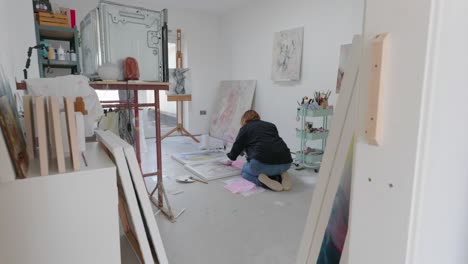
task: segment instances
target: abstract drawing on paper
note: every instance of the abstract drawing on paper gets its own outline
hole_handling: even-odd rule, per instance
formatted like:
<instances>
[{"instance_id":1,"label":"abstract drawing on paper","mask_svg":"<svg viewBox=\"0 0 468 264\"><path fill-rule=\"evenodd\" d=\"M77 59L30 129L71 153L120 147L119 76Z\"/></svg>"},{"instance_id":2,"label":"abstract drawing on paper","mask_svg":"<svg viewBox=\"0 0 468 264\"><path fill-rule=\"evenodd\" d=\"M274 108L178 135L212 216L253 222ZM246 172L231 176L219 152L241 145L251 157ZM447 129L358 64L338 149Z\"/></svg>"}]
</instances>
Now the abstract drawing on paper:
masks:
<instances>
[{"instance_id":1,"label":"abstract drawing on paper","mask_svg":"<svg viewBox=\"0 0 468 264\"><path fill-rule=\"evenodd\" d=\"M226 158L226 154L224 151L218 150L212 150L214 151L206 150L208 151L203 151L186 153L176 154L172 155L172 158L180 163L184 165L189 164L207 162L220 159L222 158Z\"/></svg>"},{"instance_id":2,"label":"abstract drawing on paper","mask_svg":"<svg viewBox=\"0 0 468 264\"><path fill-rule=\"evenodd\" d=\"M185 169L193 173L197 176L207 181L219 179L228 177L237 176L241 174L241 170L237 168L230 166L225 165L218 161L212 161L210 162L203 163L189 164L185 165Z\"/></svg>"},{"instance_id":3,"label":"abstract drawing on paper","mask_svg":"<svg viewBox=\"0 0 468 264\"><path fill-rule=\"evenodd\" d=\"M170 84L170 88L168 92L168 94L172 95L176 95L191 94L190 84L191 78L190 73L190 69L186 68L182 68L180 69L171 69L169 70Z\"/></svg>"},{"instance_id":4,"label":"abstract drawing on paper","mask_svg":"<svg viewBox=\"0 0 468 264\"><path fill-rule=\"evenodd\" d=\"M296 81L300 80L300 76L302 63L303 37L304 31L303 27L299 28L296 28L275 33L274 37L273 52L272 75L272 81Z\"/></svg>"},{"instance_id":5,"label":"abstract drawing on paper","mask_svg":"<svg viewBox=\"0 0 468 264\"><path fill-rule=\"evenodd\" d=\"M227 142L234 142L240 127L240 120L244 112L251 109L257 81L251 80L249 81L221 81L217 99L217 104L212 115L210 125L210 136L221 139Z\"/></svg>"},{"instance_id":6,"label":"abstract drawing on paper","mask_svg":"<svg viewBox=\"0 0 468 264\"><path fill-rule=\"evenodd\" d=\"M341 45L340 50L339 66L338 70L336 88L336 92L337 94L340 93L342 81L344 77L345 72L344 71L345 67L349 57L349 55L351 51L352 44Z\"/></svg>"}]
</instances>

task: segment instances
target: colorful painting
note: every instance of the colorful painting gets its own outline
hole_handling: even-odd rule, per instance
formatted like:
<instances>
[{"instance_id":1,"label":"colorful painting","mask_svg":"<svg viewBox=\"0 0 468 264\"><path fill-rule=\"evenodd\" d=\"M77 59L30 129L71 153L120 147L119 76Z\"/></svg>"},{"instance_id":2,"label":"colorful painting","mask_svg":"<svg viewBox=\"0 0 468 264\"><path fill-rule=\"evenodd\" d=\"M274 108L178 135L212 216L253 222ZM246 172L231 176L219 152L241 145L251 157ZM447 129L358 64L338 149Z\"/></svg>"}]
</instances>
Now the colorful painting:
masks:
<instances>
[{"instance_id":1,"label":"colorful painting","mask_svg":"<svg viewBox=\"0 0 468 264\"><path fill-rule=\"evenodd\" d=\"M352 45L352 44L341 45L340 52L339 65L337 77L336 90L336 94L340 93L343 78L344 78L345 71L345 67L349 57L351 51Z\"/></svg>"},{"instance_id":2,"label":"colorful painting","mask_svg":"<svg viewBox=\"0 0 468 264\"><path fill-rule=\"evenodd\" d=\"M228 166L224 164L219 161L211 161L211 162L192 164L185 165L184 168L193 173L197 176L207 181L209 181L223 178L241 175L241 170L232 166Z\"/></svg>"},{"instance_id":3,"label":"colorful painting","mask_svg":"<svg viewBox=\"0 0 468 264\"><path fill-rule=\"evenodd\" d=\"M25 140L23 132L20 123L16 105L8 82L2 72L0 74L0 127L2 132L14 167L18 178L25 178L27 174L29 160L27 154Z\"/></svg>"},{"instance_id":4,"label":"colorful painting","mask_svg":"<svg viewBox=\"0 0 468 264\"><path fill-rule=\"evenodd\" d=\"M227 157L225 152L220 150L216 150L212 151L201 151L197 152L185 153L176 154L172 155L172 158L180 163L184 165L189 164L207 162Z\"/></svg>"},{"instance_id":5,"label":"colorful painting","mask_svg":"<svg viewBox=\"0 0 468 264\"><path fill-rule=\"evenodd\" d=\"M275 33L274 37L273 52L272 75L272 81L296 81L300 80L302 61L303 40L304 28L296 28Z\"/></svg>"},{"instance_id":6,"label":"colorful painting","mask_svg":"<svg viewBox=\"0 0 468 264\"><path fill-rule=\"evenodd\" d=\"M226 142L234 142L237 136L237 134L240 128L240 120L245 111L250 110L252 106L256 85L256 81L251 80L249 81L221 81L215 108L211 117L210 128L210 136L220 139Z\"/></svg>"}]
</instances>

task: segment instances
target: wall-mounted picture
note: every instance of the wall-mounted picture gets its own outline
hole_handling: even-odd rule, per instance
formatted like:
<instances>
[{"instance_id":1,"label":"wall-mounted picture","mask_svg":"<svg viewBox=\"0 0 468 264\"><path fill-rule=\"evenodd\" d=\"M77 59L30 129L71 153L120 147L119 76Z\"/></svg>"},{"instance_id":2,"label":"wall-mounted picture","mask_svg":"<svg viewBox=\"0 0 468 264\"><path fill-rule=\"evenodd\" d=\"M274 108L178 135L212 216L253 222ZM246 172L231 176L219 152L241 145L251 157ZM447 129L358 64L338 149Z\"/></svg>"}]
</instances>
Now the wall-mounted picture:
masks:
<instances>
[{"instance_id":1,"label":"wall-mounted picture","mask_svg":"<svg viewBox=\"0 0 468 264\"><path fill-rule=\"evenodd\" d=\"M301 74L302 58L303 42L304 28L300 27L275 33L274 38L272 72L272 81L296 81L300 80Z\"/></svg>"},{"instance_id":2,"label":"wall-mounted picture","mask_svg":"<svg viewBox=\"0 0 468 264\"><path fill-rule=\"evenodd\" d=\"M346 63L347 63L351 51L352 45L352 44L341 45L340 50L339 66L338 70L336 88L336 94L340 93L342 82L345 72L344 73Z\"/></svg>"},{"instance_id":3,"label":"wall-mounted picture","mask_svg":"<svg viewBox=\"0 0 468 264\"><path fill-rule=\"evenodd\" d=\"M173 95L178 95L191 94L190 83L191 82L190 69L186 68L177 68L175 69L171 69L169 70L170 84L170 88L168 94Z\"/></svg>"}]
</instances>

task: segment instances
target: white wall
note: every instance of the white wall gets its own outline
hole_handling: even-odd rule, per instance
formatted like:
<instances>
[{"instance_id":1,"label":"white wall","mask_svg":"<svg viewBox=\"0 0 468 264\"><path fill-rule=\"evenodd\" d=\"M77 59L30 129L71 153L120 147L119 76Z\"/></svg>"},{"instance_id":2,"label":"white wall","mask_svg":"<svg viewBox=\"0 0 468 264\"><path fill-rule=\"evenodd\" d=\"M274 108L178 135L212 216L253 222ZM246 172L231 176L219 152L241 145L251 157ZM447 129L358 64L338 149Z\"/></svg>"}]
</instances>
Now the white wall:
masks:
<instances>
[{"instance_id":1,"label":"white wall","mask_svg":"<svg viewBox=\"0 0 468 264\"><path fill-rule=\"evenodd\" d=\"M186 111L186 126L192 134L202 134L208 132L209 124L209 116L200 116L200 110L206 110L211 114L213 106L215 90L220 80L218 77L220 73L219 60L220 49L219 36L221 32L220 17L212 13L185 9L168 9L169 15L169 29L181 28L186 46L186 52L184 55L191 69L192 83L192 102L188 103L188 107L185 107ZM70 0L56 0L52 2L77 10L77 25L91 9L96 8L99 1L95 0L72 1ZM158 1L142 0L138 1L118 0L112 2L144 7L149 9L158 10L165 8L165 6L160 5Z\"/></svg>"},{"instance_id":2,"label":"white wall","mask_svg":"<svg viewBox=\"0 0 468 264\"><path fill-rule=\"evenodd\" d=\"M418 168L416 172L415 197L410 242L409 263L425 264L448 263L468 263L468 202L468 124L467 120L468 114L466 75L468 68L468 32L459 30L468 28L468 4L467 0L447 1L437 0L433 1L435 9L432 31L430 38L431 44L427 68L425 104L422 109L424 122L420 129L421 138L420 143Z\"/></svg>"},{"instance_id":3,"label":"white wall","mask_svg":"<svg viewBox=\"0 0 468 264\"><path fill-rule=\"evenodd\" d=\"M279 130L280 134L292 150L297 150L300 141L295 137L295 127L299 127L296 117L297 102L304 96L312 96L315 91L332 90L334 95L339 58L340 45L351 43L354 34L360 34L362 26L363 0L293 0L289 1L277 0L260 0L253 1L245 7L234 11L223 18L222 34L223 60L231 75L222 77L236 80L243 79L253 79L258 81L254 106L264 120L275 123ZM304 43L302 76L301 81L286 84L276 83L271 80L271 74L273 39L274 32L304 26Z\"/></svg>"},{"instance_id":4,"label":"white wall","mask_svg":"<svg viewBox=\"0 0 468 264\"><path fill-rule=\"evenodd\" d=\"M0 39L0 62L11 83L12 89L16 91L15 80L20 81L24 79L23 72L27 57L27 52L28 48L37 44L34 26L34 16L31 1L27 0L22 0L10 1L2 0L0 3L1 10L0 11L0 32L2 32ZM37 54L35 49L32 54L30 67L28 70L28 78L35 78L39 76Z\"/></svg>"}]
</instances>

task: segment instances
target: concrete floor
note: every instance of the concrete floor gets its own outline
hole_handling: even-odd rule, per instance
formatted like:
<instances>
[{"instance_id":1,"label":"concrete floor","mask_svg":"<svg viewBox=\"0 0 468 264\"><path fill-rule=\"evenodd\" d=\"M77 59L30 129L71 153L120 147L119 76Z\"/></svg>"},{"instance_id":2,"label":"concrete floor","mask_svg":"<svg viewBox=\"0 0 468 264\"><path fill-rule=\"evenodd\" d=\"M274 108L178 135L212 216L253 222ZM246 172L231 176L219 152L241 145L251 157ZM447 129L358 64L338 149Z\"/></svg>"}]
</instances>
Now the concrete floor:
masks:
<instances>
[{"instance_id":1,"label":"concrete floor","mask_svg":"<svg viewBox=\"0 0 468 264\"><path fill-rule=\"evenodd\" d=\"M241 263L276 264L285 264L294 263L302 236L315 182L318 175L312 171L305 170L301 171L290 170L294 188L288 192L277 193L268 191L248 197L233 194L223 188L225 179L210 182L206 184L201 183L181 184L174 180L179 176L188 175L183 166L170 158L173 153L198 151L198 144L186 137L169 137L163 141L163 172L166 191L183 190L183 193L175 195L168 194L172 206L179 209L186 208L185 212L178 218L176 223L171 223L161 213L156 216L157 221L168 257L171 264L185 264L189 263L198 264L237 264ZM148 139L148 152L143 159L144 172L148 172L154 170L154 139ZM122 264L137 263L133 253L124 241L122 251ZM148 188L152 188L156 182L154 178L146 178Z\"/></svg>"}]
</instances>

